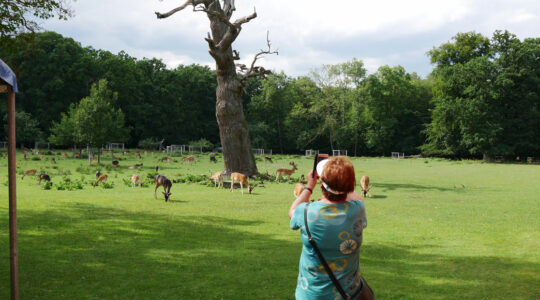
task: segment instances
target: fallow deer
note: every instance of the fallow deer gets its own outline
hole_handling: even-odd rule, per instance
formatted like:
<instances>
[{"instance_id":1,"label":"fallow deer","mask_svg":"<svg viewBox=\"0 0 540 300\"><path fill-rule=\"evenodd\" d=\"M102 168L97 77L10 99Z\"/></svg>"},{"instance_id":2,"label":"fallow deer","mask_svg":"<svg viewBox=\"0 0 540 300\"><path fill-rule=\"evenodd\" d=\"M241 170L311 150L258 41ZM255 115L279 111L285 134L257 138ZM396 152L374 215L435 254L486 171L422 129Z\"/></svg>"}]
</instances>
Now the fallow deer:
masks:
<instances>
[{"instance_id":1,"label":"fallow deer","mask_svg":"<svg viewBox=\"0 0 540 300\"><path fill-rule=\"evenodd\" d=\"M155 186L154 198L157 199L156 191L159 186L163 186L164 191L163 193L165 197L165 199L166 203L169 199L170 195L171 195L170 190L172 186L172 183L166 176L157 174L154 178Z\"/></svg>"},{"instance_id":2,"label":"fallow deer","mask_svg":"<svg viewBox=\"0 0 540 300\"><path fill-rule=\"evenodd\" d=\"M131 187L134 187L135 184L138 184L140 188L141 186L142 188L142 181L141 181L139 176L137 174L133 174L131 177Z\"/></svg>"},{"instance_id":3,"label":"fallow deer","mask_svg":"<svg viewBox=\"0 0 540 300\"><path fill-rule=\"evenodd\" d=\"M25 176L30 175L35 175L37 171L36 169L28 169L30 170L26 170L22 176L21 180L22 178L23 180Z\"/></svg>"},{"instance_id":4,"label":"fallow deer","mask_svg":"<svg viewBox=\"0 0 540 300\"><path fill-rule=\"evenodd\" d=\"M42 180L48 181L49 182L51 181L50 176L44 173L42 173L38 175L39 179L38 185L40 185Z\"/></svg>"},{"instance_id":5,"label":"fallow deer","mask_svg":"<svg viewBox=\"0 0 540 300\"><path fill-rule=\"evenodd\" d=\"M304 188L305 187L303 183L299 182L297 183L296 183L293 193L295 197L298 197L302 192Z\"/></svg>"},{"instance_id":6,"label":"fallow deer","mask_svg":"<svg viewBox=\"0 0 540 300\"><path fill-rule=\"evenodd\" d=\"M100 175L98 179L97 179L93 185L94 187L97 186L100 182L105 181L106 181L108 177L107 174L102 174L104 175Z\"/></svg>"},{"instance_id":7,"label":"fallow deer","mask_svg":"<svg viewBox=\"0 0 540 300\"><path fill-rule=\"evenodd\" d=\"M96 175L96 179L98 179L101 175L101 173L98 169L95 174Z\"/></svg>"},{"instance_id":8,"label":"fallow deer","mask_svg":"<svg viewBox=\"0 0 540 300\"><path fill-rule=\"evenodd\" d=\"M54 156L53 158L52 156L51 161L56 164L56 160Z\"/></svg>"},{"instance_id":9,"label":"fallow deer","mask_svg":"<svg viewBox=\"0 0 540 300\"><path fill-rule=\"evenodd\" d=\"M362 177L360 182L361 184L362 192L364 197L368 197L367 196L371 187L369 186L370 180L369 176L366 175Z\"/></svg>"},{"instance_id":10,"label":"fallow deer","mask_svg":"<svg viewBox=\"0 0 540 300\"><path fill-rule=\"evenodd\" d=\"M184 158L183 157L182 162L186 162L190 165L194 163L195 159L195 156L189 156Z\"/></svg>"},{"instance_id":11,"label":"fallow deer","mask_svg":"<svg viewBox=\"0 0 540 300\"><path fill-rule=\"evenodd\" d=\"M165 162L170 163L172 161L171 158L167 157L165 157L161 158L161 160L162 162L167 161Z\"/></svg>"},{"instance_id":12,"label":"fallow deer","mask_svg":"<svg viewBox=\"0 0 540 300\"><path fill-rule=\"evenodd\" d=\"M159 167L157 164L155 167L155 172L158 172L159 168Z\"/></svg>"},{"instance_id":13,"label":"fallow deer","mask_svg":"<svg viewBox=\"0 0 540 300\"><path fill-rule=\"evenodd\" d=\"M234 188L234 184L235 182L239 182L241 187L242 194L243 196L243 185L245 185L248 187L248 191L250 195L251 193L254 188L254 187L249 184L246 176L240 173L232 172L230 178L231 176L231 192L233 192Z\"/></svg>"},{"instance_id":14,"label":"fallow deer","mask_svg":"<svg viewBox=\"0 0 540 300\"><path fill-rule=\"evenodd\" d=\"M135 158L143 159L142 158L142 157L140 153L141 152L135 152L134 156L135 154Z\"/></svg>"},{"instance_id":15,"label":"fallow deer","mask_svg":"<svg viewBox=\"0 0 540 300\"><path fill-rule=\"evenodd\" d=\"M148 156L148 151L144 151L144 155L147 156Z\"/></svg>"},{"instance_id":16,"label":"fallow deer","mask_svg":"<svg viewBox=\"0 0 540 300\"><path fill-rule=\"evenodd\" d=\"M219 172L214 173L209 179L214 182L214 187L218 187L219 188L220 186L223 187L223 172L221 171L217 171Z\"/></svg>"},{"instance_id":17,"label":"fallow deer","mask_svg":"<svg viewBox=\"0 0 540 300\"><path fill-rule=\"evenodd\" d=\"M292 169L278 169L276 172L276 182L281 177L287 176L288 180L290 180L290 176L297 170L297 166L292 162L288 163L292 166Z\"/></svg>"},{"instance_id":18,"label":"fallow deer","mask_svg":"<svg viewBox=\"0 0 540 300\"><path fill-rule=\"evenodd\" d=\"M216 157L212 155L209 157L210 161L210 162L217 163Z\"/></svg>"},{"instance_id":19,"label":"fallow deer","mask_svg":"<svg viewBox=\"0 0 540 300\"><path fill-rule=\"evenodd\" d=\"M272 163L273 163L272 158L267 156L263 157L265 158L265 161Z\"/></svg>"},{"instance_id":20,"label":"fallow deer","mask_svg":"<svg viewBox=\"0 0 540 300\"><path fill-rule=\"evenodd\" d=\"M139 164L132 165L127 167L128 169L132 169L139 168L143 166L143 163Z\"/></svg>"},{"instance_id":21,"label":"fallow deer","mask_svg":"<svg viewBox=\"0 0 540 300\"><path fill-rule=\"evenodd\" d=\"M118 160L114 160L113 159L112 164L114 167L119 167L120 165L119 166L119 161Z\"/></svg>"},{"instance_id":22,"label":"fallow deer","mask_svg":"<svg viewBox=\"0 0 540 300\"><path fill-rule=\"evenodd\" d=\"M63 157L68 157L67 153L66 152L62 152L61 155Z\"/></svg>"}]
</instances>

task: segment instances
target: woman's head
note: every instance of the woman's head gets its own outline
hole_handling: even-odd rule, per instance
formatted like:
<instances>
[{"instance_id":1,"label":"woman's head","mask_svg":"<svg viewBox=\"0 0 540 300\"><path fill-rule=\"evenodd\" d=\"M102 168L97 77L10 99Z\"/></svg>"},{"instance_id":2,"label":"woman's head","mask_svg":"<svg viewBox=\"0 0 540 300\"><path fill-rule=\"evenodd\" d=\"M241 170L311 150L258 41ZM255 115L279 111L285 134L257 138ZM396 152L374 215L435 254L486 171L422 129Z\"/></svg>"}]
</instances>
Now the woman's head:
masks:
<instances>
[{"instance_id":1,"label":"woman's head","mask_svg":"<svg viewBox=\"0 0 540 300\"><path fill-rule=\"evenodd\" d=\"M325 198L331 201L342 201L346 199L348 193L353 192L356 185L354 167L347 157L343 156L337 156L339 157L334 157L322 162L323 166L321 174L319 174L322 185L322 192Z\"/></svg>"}]
</instances>

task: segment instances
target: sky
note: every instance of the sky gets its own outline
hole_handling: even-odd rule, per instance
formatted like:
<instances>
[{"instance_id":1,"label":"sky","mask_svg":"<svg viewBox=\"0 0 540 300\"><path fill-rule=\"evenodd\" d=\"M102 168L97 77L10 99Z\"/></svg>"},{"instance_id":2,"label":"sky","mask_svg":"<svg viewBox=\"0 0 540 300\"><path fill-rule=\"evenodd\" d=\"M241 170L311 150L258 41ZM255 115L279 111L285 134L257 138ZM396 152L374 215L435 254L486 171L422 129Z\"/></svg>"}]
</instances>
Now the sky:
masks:
<instances>
[{"instance_id":1,"label":"sky","mask_svg":"<svg viewBox=\"0 0 540 300\"><path fill-rule=\"evenodd\" d=\"M266 47L267 31L273 48L279 51L279 55L267 56L258 63L277 72L282 71L291 76L303 76L325 64L335 64L348 61L354 58L362 60L369 73L374 73L382 65L396 66L401 64L408 73L415 72L424 78L432 70L427 51L451 40L456 33L474 31L491 38L495 30L507 30L521 39L540 36L540 0L407 0L379 0L375 1L349 0L332 1L312 0L237 0L232 20L251 14L255 8L258 16L243 26L240 34L232 48L240 52L241 63L250 63L255 54ZM166 12L183 4L185 0L77 0L70 4L75 16L66 21L48 19L41 24L44 30L51 30L78 41L82 45L117 53L123 50L130 55L139 58L159 58L171 68L194 63L214 67L214 63L208 52L208 44L203 40L209 30L209 21L203 12L195 12L189 7L165 19L157 19L154 12Z\"/></svg>"}]
</instances>

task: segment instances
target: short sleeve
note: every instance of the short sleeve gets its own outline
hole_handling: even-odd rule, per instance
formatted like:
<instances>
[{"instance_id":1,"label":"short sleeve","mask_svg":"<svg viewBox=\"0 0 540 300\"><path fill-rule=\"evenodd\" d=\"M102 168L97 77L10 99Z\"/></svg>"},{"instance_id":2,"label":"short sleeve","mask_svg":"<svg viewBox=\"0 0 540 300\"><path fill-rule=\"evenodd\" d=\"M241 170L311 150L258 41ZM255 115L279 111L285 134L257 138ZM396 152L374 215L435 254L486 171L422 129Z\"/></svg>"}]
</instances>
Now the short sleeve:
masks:
<instances>
[{"instance_id":1,"label":"short sleeve","mask_svg":"<svg viewBox=\"0 0 540 300\"><path fill-rule=\"evenodd\" d=\"M290 228L294 230L297 230L303 226L304 222L304 213L305 207L308 203L300 203L296 208L290 221Z\"/></svg>"}]
</instances>

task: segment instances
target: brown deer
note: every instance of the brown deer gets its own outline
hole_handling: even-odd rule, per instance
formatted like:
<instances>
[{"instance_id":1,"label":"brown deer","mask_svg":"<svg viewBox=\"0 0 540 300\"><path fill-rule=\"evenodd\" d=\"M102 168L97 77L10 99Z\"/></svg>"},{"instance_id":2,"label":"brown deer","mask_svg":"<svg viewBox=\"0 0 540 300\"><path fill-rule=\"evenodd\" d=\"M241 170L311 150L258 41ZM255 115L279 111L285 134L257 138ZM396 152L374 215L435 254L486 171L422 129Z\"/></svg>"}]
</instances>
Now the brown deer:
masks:
<instances>
[{"instance_id":1,"label":"brown deer","mask_svg":"<svg viewBox=\"0 0 540 300\"><path fill-rule=\"evenodd\" d=\"M186 162L190 165L194 163L195 159L195 156L189 156L187 157L182 159L182 162Z\"/></svg>"},{"instance_id":2,"label":"brown deer","mask_svg":"<svg viewBox=\"0 0 540 300\"><path fill-rule=\"evenodd\" d=\"M24 179L25 176L30 175L35 175L37 171L36 169L28 169L30 170L26 170L22 176L21 179Z\"/></svg>"},{"instance_id":3,"label":"brown deer","mask_svg":"<svg viewBox=\"0 0 540 300\"><path fill-rule=\"evenodd\" d=\"M303 183L299 182L297 183L296 183L293 193L295 197L298 197L302 192L304 188L305 187Z\"/></svg>"},{"instance_id":4,"label":"brown deer","mask_svg":"<svg viewBox=\"0 0 540 300\"><path fill-rule=\"evenodd\" d=\"M61 155L63 157L68 157L67 153L66 152L62 152Z\"/></svg>"},{"instance_id":5,"label":"brown deer","mask_svg":"<svg viewBox=\"0 0 540 300\"><path fill-rule=\"evenodd\" d=\"M290 180L290 176L297 170L297 167L294 162L292 162L288 163L292 166L292 169L278 169L276 172L276 182L281 177L287 176L288 180Z\"/></svg>"},{"instance_id":6,"label":"brown deer","mask_svg":"<svg viewBox=\"0 0 540 300\"><path fill-rule=\"evenodd\" d=\"M361 184L362 192L364 197L368 197L367 196L371 187L370 185L369 187L370 180L369 176L366 175L362 177L360 182Z\"/></svg>"},{"instance_id":7,"label":"brown deer","mask_svg":"<svg viewBox=\"0 0 540 300\"><path fill-rule=\"evenodd\" d=\"M95 174L96 175L96 179L98 179L101 175L101 173L98 169Z\"/></svg>"},{"instance_id":8,"label":"brown deer","mask_svg":"<svg viewBox=\"0 0 540 300\"><path fill-rule=\"evenodd\" d=\"M241 187L242 194L243 196L243 185L245 185L248 187L248 191L250 195L251 193L254 188L254 187L249 184L246 176L240 173L232 172L230 178L231 176L231 192L233 192L234 188L234 184L235 182L239 182Z\"/></svg>"},{"instance_id":9,"label":"brown deer","mask_svg":"<svg viewBox=\"0 0 540 300\"><path fill-rule=\"evenodd\" d=\"M218 186L217 187L219 188L220 186L223 187L223 172L221 171L217 171L219 172L214 173L209 179L214 182L214 187Z\"/></svg>"},{"instance_id":10,"label":"brown deer","mask_svg":"<svg viewBox=\"0 0 540 300\"><path fill-rule=\"evenodd\" d=\"M134 156L135 154L135 158L143 159L142 158L142 157L140 153L141 152L135 152Z\"/></svg>"},{"instance_id":11,"label":"brown deer","mask_svg":"<svg viewBox=\"0 0 540 300\"><path fill-rule=\"evenodd\" d=\"M172 159L171 161L171 158L167 157L165 157L161 158L162 163L163 162L166 161L167 163L171 163Z\"/></svg>"},{"instance_id":12,"label":"brown deer","mask_svg":"<svg viewBox=\"0 0 540 300\"><path fill-rule=\"evenodd\" d=\"M263 157L265 158L265 161L272 163L273 163L272 158L267 156Z\"/></svg>"},{"instance_id":13,"label":"brown deer","mask_svg":"<svg viewBox=\"0 0 540 300\"><path fill-rule=\"evenodd\" d=\"M145 156L148 156L148 151L144 151Z\"/></svg>"},{"instance_id":14,"label":"brown deer","mask_svg":"<svg viewBox=\"0 0 540 300\"><path fill-rule=\"evenodd\" d=\"M169 199L170 195L171 195L170 190L172 186L172 183L166 176L157 174L154 178L155 186L155 191L154 196L156 200L157 198L156 191L159 186L163 186L164 191L163 193L165 197L165 199L166 203Z\"/></svg>"},{"instance_id":15,"label":"brown deer","mask_svg":"<svg viewBox=\"0 0 540 300\"><path fill-rule=\"evenodd\" d=\"M38 175L39 179L38 185L40 185L42 180L48 181L49 182L51 181L50 176L44 173L42 173Z\"/></svg>"},{"instance_id":16,"label":"brown deer","mask_svg":"<svg viewBox=\"0 0 540 300\"><path fill-rule=\"evenodd\" d=\"M141 186L142 188L142 181L141 181L139 176L137 174L133 174L131 177L131 187L134 187L135 184L138 184L140 188Z\"/></svg>"},{"instance_id":17,"label":"brown deer","mask_svg":"<svg viewBox=\"0 0 540 300\"><path fill-rule=\"evenodd\" d=\"M217 163L217 160L215 156L212 155L209 157L210 161L210 162L215 163Z\"/></svg>"},{"instance_id":18,"label":"brown deer","mask_svg":"<svg viewBox=\"0 0 540 300\"><path fill-rule=\"evenodd\" d=\"M139 168L143 166L143 163L139 164L132 165L127 167L128 169L132 169Z\"/></svg>"},{"instance_id":19,"label":"brown deer","mask_svg":"<svg viewBox=\"0 0 540 300\"><path fill-rule=\"evenodd\" d=\"M104 175L100 175L96 181L94 182L93 187L96 187L100 182L105 181L107 180L108 176L107 174L102 174Z\"/></svg>"}]
</instances>

